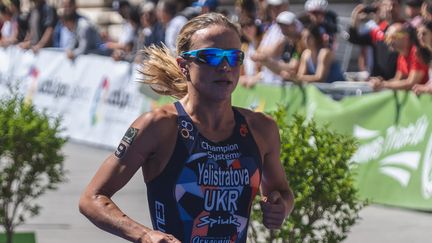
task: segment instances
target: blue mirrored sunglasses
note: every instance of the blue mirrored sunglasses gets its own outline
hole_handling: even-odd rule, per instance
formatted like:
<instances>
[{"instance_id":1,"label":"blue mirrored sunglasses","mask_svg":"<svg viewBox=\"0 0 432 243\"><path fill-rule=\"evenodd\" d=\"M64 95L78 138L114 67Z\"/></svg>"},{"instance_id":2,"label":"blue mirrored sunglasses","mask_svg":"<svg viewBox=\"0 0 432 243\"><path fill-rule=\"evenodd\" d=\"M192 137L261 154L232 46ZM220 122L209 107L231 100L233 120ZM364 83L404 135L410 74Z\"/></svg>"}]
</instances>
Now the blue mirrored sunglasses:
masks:
<instances>
[{"instance_id":1,"label":"blue mirrored sunglasses","mask_svg":"<svg viewBox=\"0 0 432 243\"><path fill-rule=\"evenodd\" d=\"M243 62L244 57L244 53L240 50L236 49L228 49L228 50L216 48L206 48L202 49L193 50L181 53L181 58L188 59L193 58L199 62L207 64L213 67L218 67L222 62L225 59L228 63L230 67L235 67L241 65Z\"/></svg>"}]
</instances>

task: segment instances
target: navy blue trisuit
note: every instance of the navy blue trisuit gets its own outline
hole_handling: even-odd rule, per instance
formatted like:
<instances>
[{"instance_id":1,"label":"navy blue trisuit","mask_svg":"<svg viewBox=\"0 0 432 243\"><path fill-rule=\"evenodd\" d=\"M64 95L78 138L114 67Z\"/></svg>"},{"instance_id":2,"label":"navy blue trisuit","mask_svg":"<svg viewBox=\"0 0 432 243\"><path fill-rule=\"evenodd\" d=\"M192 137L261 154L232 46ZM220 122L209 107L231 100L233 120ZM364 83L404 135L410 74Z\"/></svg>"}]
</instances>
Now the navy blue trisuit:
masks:
<instances>
[{"instance_id":1,"label":"navy blue trisuit","mask_svg":"<svg viewBox=\"0 0 432 243\"><path fill-rule=\"evenodd\" d=\"M250 212L253 201L258 191L261 180L262 167L261 154L243 115L234 107L235 127L230 137L220 142L213 142L201 135L191 118L185 111L180 102L176 102L178 133L174 151L162 173L147 183L147 195L153 228L173 235L182 242L203 243L246 243Z\"/></svg>"}]
</instances>

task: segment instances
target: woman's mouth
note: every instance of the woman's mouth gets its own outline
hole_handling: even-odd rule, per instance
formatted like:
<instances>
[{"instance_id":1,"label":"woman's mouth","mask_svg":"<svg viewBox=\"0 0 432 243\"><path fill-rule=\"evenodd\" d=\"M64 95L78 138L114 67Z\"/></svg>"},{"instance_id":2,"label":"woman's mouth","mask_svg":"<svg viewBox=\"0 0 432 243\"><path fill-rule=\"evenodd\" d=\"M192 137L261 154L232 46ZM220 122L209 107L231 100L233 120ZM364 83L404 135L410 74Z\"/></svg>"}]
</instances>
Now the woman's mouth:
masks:
<instances>
[{"instance_id":1,"label":"woman's mouth","mask_svg":"<svg viewBox=\"0 0 432 243\"><path fill-rule=\"evenodd\" d=\"M219 85L228 85L232 84L232 81L226 80L217 80L213 81L213 82Z\"/></svg>"}]
</instances>

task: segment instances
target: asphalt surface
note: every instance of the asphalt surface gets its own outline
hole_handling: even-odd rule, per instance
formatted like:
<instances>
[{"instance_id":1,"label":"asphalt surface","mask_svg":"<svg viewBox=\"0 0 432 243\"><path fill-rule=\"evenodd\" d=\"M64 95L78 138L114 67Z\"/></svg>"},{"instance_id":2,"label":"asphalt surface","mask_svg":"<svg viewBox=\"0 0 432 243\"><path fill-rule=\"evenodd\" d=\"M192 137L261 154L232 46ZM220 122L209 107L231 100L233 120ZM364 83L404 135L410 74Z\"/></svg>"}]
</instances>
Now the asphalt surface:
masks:
<instances>
[{"instance_id":1,"label":"asphalt surface","mask_svg":"<svg viewBox=\"0 0 432 243\"><path fill-rule=\"evenodd\" d=\"M125 240L100 230L79 213L78 208L79 196L101 163L111 152L110 150L96 148L91 146L74 143L67 143L63 149L66 156L65 166L68 171L68 182L61 184L58 190L49 192L41 197L38 201L42 207L41 213L26 224L19 227L17 231L32 231L36 232L37 243L114 243L125 242ZM362 210L360 214L362 220L352 228L352 231L345 242L349 243L366 242L372 243L377 242L408 243L432 242L432 214L423 212L373 205ZM146 198L146 189L140 172L138 172L125 188L114 196L114 200L126 214L146 225L151 226Z\"/></svg>"}]
</instances>

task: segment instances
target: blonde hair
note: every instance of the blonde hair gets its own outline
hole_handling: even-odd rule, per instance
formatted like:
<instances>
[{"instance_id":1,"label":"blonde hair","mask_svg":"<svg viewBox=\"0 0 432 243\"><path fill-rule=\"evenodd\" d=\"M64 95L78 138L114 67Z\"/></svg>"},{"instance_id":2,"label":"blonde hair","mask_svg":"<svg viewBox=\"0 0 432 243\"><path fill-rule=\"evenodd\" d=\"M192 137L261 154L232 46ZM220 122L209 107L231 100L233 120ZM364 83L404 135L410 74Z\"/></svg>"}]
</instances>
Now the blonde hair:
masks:
<instances>
[{"instance_id":1,"label":"blonde hair","mask_svg":"<svg viewBox=\"0 0 432 243\"><path fill-rule=\"evenodd\" d=\"M176 58L172 55L170 50L164 45L160 47L154 45L144 48L143 53L145 58L139 71L144 77L142 81L147 84L157 93L163 95L169 95L178 99L184 97L187 93L187 78L181 71L177 63ZM176 41L177 50L176 51L177 56L186 51L190 50L192 43L192 35L199 30L207 28L216 25L226 27L235 31L240 36L238 27L227 19L224 15L217 13L208 13L196 17L187 22L182 28Z\"/></svg>"}]
</instances>

